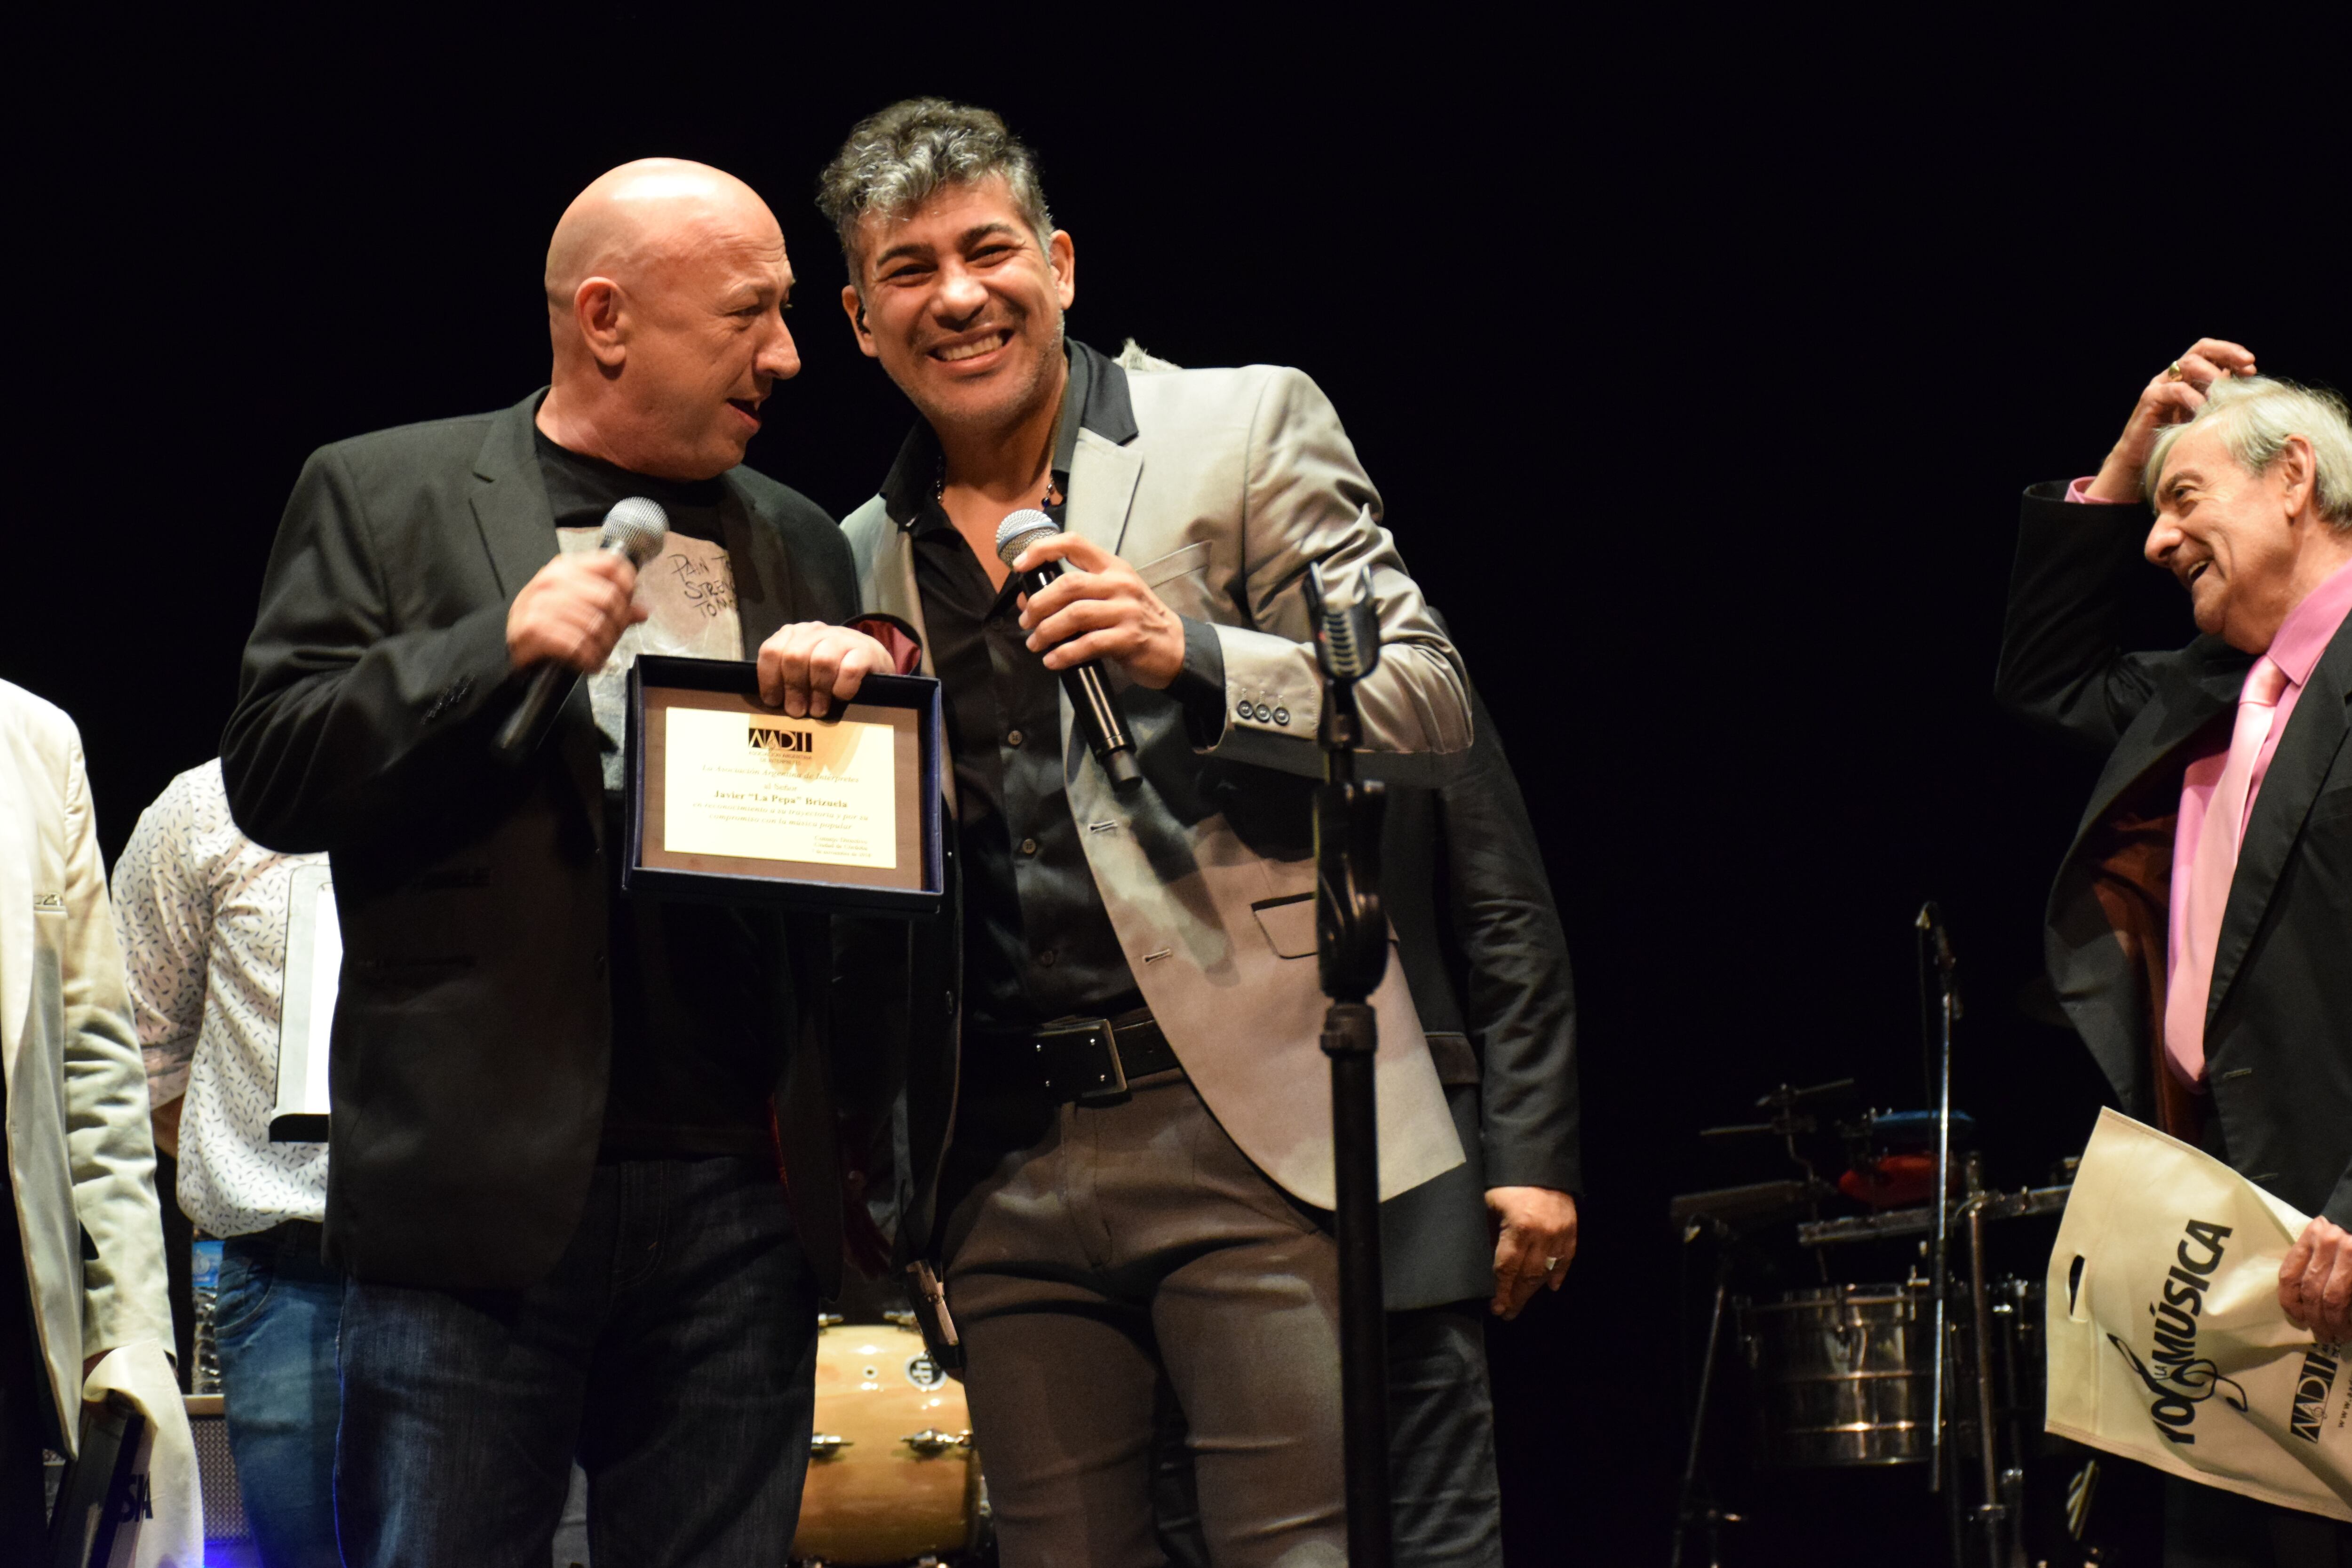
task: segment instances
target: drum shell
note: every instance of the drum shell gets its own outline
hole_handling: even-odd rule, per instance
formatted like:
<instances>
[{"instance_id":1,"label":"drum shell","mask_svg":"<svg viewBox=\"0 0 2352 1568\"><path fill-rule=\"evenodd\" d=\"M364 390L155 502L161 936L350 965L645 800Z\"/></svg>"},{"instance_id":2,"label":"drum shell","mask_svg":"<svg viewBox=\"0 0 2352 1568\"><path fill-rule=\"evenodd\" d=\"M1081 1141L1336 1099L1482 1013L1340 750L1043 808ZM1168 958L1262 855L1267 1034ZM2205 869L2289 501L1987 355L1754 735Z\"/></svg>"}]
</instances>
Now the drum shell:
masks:
<instances>
[{"instance_id":1,"label":"drum shell","mask_svg":"<svg viewBox=\"0 0 2352 1568\"><path fill-rule=\"evenodd\" d=\"M814 1394L815 1450L811 1458L793 1557L835 1564L885 1564L962 1553L974 1543L982 1484L978 1457L968 1444L928 1445L937 1451L920 1452L904 1440L918 1434L967 1435L970 1424L962 1387L939 1374L918 1333L905 1328L872 1324L828 1324L820 1330Z\"/></svg>"},{"instance_id":2,"label":"drum shell","mask_svg":"<svg viewBox=\"0 0 2352 1568\"><path fill-rule=\"evenodd\" d=\"M1935 1322L1932 1300L1924 1281L1901 1284L1831 1286L1738 1303L1742 1343L1752 1376L1758 1464L1769 1468L1884 1466L1927 1462L1931 1457Z\"/></svg>"}]
</instances>

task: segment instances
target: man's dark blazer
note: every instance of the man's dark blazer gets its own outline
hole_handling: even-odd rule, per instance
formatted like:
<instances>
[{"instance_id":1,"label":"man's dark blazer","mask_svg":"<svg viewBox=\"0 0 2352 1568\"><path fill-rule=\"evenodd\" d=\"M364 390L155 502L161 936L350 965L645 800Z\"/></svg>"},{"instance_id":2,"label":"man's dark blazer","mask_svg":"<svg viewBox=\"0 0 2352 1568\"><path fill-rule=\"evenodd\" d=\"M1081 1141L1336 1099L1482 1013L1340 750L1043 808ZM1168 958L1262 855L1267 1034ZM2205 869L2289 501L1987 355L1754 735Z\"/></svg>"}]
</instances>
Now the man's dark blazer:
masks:
<instances>
[{"instance_id":1,"label":"man's dark blazer","mask_svg":"<svg viewBox=\"0 0 2352 1568\"><path fill-rule=\"evenodd\" d=\"M2131 1115L2156 1121L2177 1088L2159 1065L2173 826L2184 770L2199 742L2226 744L2250 657L2208 635L2175 653L2124 653L2118 640L2127 579L2149 570L2139 552L2152 518L2144 507L2066 504L2058 486L2037 486L2026 494L1996 688L2004 707L2106 752L2106 764L2052 891L2044 948L2058 996ZM2219 1147L2235 1169L2305 1212L2352 1226L2352 749L2345 744L2352 690L2352 624L2347 624L2319 659L2280 738L2252 810L2221 930L2206 1028L2210 1114L2218 1118Z\"/></svg>"},{"instance_id":2,"label":"man's dark blazer","mask_svg":"<svg viewBox=\"0 0 2352 1568\"><path fill-rule=\"evenodd\" d=\"M1489 713L1473 687L1474 742L1433 785L1391 783L1382 846L1383 898L1400 939L1391 957L1403 965L1466 1156L1465 1163L1382 1205L1382 1259L1388 1306L1405 1310L1486 1296L1492 1292L1494 1250L1483 1194L1492 1186L1529 1185L1581 1192L1573 985L1566 943L1528 813ZM1376 776L1380 763L1367 758L1366 776Z\"/></svg>"},{"instance_id":3,"label":"man's dark blazer","mask_svg":"<svg viewBox=\"0 0 2352 1568\"><path fill-rule=\"evenodd\" d=\"M512 598L559 550L532 437L538 392L507 411L385 430L321 447L304 466L273 549L221 754L233 815L254 840L280 850L330 853L345 954L331 1045L332 1147L325 1237L329 1258L362 1279L450 1288L521 1288L545 1276L575 1232L600 1142L609 1066L608 860L598 734L584 687L575 689L534 762L511 771L492 759L490 737L518 701L524 679L510 672L504 629ZM856 610L850 551L830 518L806 499L744 467L725 475L719 512L747 651L788 621L842 619ZM839 1180L816 1051L789 1050L777 1105L802 1240L828 1295L839 1277ZM756 981L781 1043L794 1038L801 1000L823 990L792 964L824 962L824 943L765 913L674 905L662 910L673 942L719 939L762 960Z\"/></svg>"}]
</instances>

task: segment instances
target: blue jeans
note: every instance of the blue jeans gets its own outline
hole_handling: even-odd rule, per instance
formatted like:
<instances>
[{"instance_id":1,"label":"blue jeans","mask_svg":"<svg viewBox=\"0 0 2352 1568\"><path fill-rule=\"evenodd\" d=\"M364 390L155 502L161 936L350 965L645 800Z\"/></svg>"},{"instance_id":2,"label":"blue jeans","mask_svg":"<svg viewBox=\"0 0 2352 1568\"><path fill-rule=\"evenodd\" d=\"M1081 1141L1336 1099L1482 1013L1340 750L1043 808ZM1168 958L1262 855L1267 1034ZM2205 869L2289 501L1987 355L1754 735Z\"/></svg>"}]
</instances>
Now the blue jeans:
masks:
<instances>
[{"instance_id":1,"label":"blue jeans","mask_svg":"<svg viewBox=\"0 0 2352 1568\"><path fill-rule=\"evenodd\" d=\"M732 1567L788 1563L809 1451L816 1334L814 1279L792 1229L774 1168L753 1159L624 1162L596 1167L580 1226L549 1279L522 1291L433 1289L349 1280L343 1297L341 1363L344 1400L334 1485L344 1562L358 1568L544 1568L576 1453L589 1478L589 1543L593 1561L638 1568Z\"/></svg>"},{"instance_id":2,"label":"blue jeans","mask_svg":"<svg viewBox=\"0 0 2352 1568\"><path fill-rule=\"evenodd\" d=\"M343 1281L320 1258L317 1226L290 1226L225 1240L214 1311L227 1431L241 1498L259 1558L269 1568L338 1568L331 1482L340 1401L335 1352Z\"/></svg>"}]
</instances>

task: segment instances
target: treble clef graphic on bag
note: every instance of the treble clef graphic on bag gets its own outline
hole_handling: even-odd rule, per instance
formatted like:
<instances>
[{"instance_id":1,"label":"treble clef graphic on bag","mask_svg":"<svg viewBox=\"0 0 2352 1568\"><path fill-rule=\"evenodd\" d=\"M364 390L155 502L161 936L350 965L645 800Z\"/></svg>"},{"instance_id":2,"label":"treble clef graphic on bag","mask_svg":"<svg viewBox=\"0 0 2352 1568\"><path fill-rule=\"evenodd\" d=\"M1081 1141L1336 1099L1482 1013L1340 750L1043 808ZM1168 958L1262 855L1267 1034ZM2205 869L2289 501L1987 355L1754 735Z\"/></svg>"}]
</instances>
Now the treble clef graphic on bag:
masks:
<instances>
[{"instance_id":1,"label":"treble clef graphic on bag","mask_svg":"<svg viewBox=\"0 0 2352 1568\"><path fill-rule=\"evenodd\" d=\"M2134 1351L2119 1337L2110 1332L2107 1338L2154 1396L2149 1412L2160 1434L2172 1443L2187 1445L2196 1442L2195 1435L2186 1429L2194 1422L2196 1406L2210 1398L2220 1386L2227 1385L2224 1403L2242 1415L2249 1407L2242 1385L2220 1373L2211 1360L2199 1360L2180 1364L2161 1378L2150 1373Z\"/></svg>"}]
</instances>

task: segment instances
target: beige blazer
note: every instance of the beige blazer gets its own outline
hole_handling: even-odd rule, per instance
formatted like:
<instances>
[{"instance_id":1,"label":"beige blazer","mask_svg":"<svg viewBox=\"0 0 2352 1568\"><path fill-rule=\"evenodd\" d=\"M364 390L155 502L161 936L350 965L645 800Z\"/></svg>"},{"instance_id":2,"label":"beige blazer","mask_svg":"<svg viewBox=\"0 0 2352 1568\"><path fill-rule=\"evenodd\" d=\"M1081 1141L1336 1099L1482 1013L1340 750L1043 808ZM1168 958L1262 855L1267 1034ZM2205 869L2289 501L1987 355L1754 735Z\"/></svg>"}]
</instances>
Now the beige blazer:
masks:
<instances>
[{"instance_id":1,"label":"beige blazer","mask_svg":"<svg viewBox=\"0 0 2352 1568\"><path fill-rule=\"evenodd\" d=\"M10 1187L24 1240L41 1350L69 1443L76 1440L84 1358L145 1340L167 1350L173 1344L144 1073L132 1026L77 731L63 711L6 682L0 682L0 1066L5 1072Z\"/></svg>"},{"instance_id":2,"label":"beige blazer","mask_svg":"<svg viewBox=\"0 0 2352 1568\"><path fill-rule=\"evenodd\" d=\"M1090 758L1066 695L1061 707L1066 777L1091 871L1143 995L1197 1089L1235 1142L1277 1184L1312 1205L1334 1207L1328 1066L1318 1044L1326 1002L1318 988L1305 791L1274 784L1261 770L1319 778L1322 689L1304 595L1306 566L1371 564L1381 609L1382 660L1358 694L1370 750L1445 753L1467 749L1471 734L1463 670L1381 523L1380 500L1329 402L1304 373L1282 367L1185 370L1130 366L1127 374L1138 435L1123 445L1082 429L1069 474L1067 528L1129 561L1172 610L1215 626L1225 668L1224 729L1205 749L1181 738L1173 702L1134 689L1124 697L1148 784L1122 801ZM1400 963L1392 962L1373 1002L1381 1023L1377 1078L1381 1196L1391 1197L1462 1163L1463 1154ZM910 547L877 496L846 519L865 605L923 628ZM1286 819L1266 830L1234 819L1276 807Z\"/></svg>"}]
</instances>

